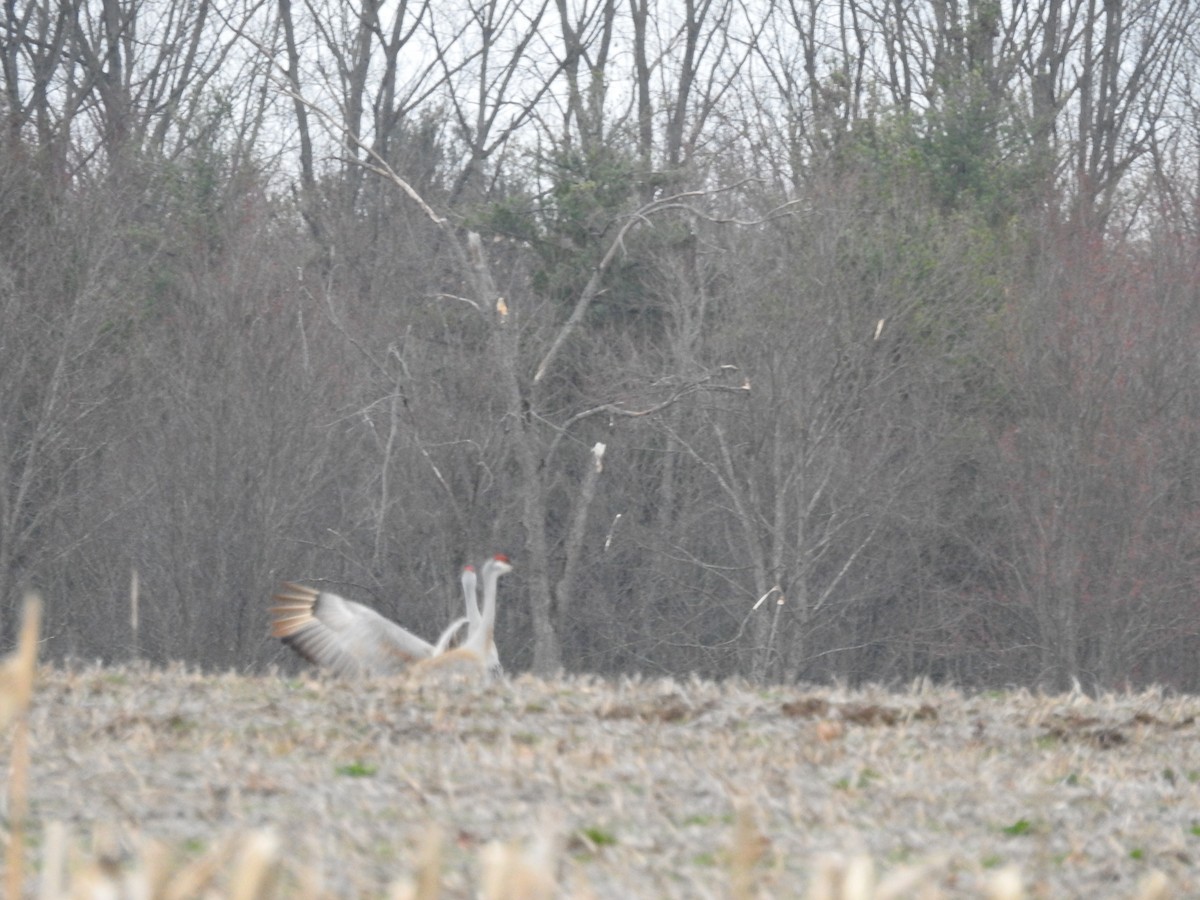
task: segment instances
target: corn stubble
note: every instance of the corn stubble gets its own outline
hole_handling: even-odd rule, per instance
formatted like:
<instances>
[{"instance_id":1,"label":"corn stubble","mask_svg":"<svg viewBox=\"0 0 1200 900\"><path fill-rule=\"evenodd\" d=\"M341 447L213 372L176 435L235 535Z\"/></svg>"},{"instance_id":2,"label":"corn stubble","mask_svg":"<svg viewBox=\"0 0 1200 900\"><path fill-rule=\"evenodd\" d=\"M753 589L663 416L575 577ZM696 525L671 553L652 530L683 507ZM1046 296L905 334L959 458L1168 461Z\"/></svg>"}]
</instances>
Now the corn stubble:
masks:
<instances>
[{"instance_id":1,"label":"corn stubble","mask_svg":"<svg viewBox=\"0 0 1200 900\"><path fill-rule=\"evenodd\" d=\"M25 638L0 671L0 704L12 744L6 828L6 896L170 898L359 897L412 898L806 897L815 900L981 897L997 900L1086 894L1143 900L1198 894L1190 859L1200 848L1198 774L1187 768L1200 700L1151 693L1103 696L973 695L921 685L905 691L757 687L737 682L517 678L489 687L432 688L401 677L368 681L200 674L179 668L45 669L30 705L39 606L27 607ZM32 745L29 761L21 758L21 728Z\"/></svg>"}]
</instances>

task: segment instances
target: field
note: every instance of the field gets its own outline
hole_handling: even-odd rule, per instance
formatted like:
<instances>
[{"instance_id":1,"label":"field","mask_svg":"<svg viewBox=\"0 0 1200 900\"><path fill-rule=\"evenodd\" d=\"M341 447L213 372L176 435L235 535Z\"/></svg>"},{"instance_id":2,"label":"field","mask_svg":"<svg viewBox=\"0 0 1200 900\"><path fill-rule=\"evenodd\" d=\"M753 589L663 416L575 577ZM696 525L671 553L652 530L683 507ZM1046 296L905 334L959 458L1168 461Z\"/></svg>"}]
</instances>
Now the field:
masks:
<instances>
[{"instance_id":1,"label":"field","mask_svg":"<svg viewBox=\"0 0 1200 900\"><path fill-rule=\"evenodd\" d=\"M511 897L1200 897L1200 750L1196 747L1200 699L1156 693L1049 697L1021 692L970 694L929 686L903 691L756 687L741 683L515 678L489 688L420 687L398 680L357 683L318 677L212 675L136 668L42 669L29 715L30 765L26 778L29 804L21 885L26 895L52 897L119 883L127 897L152 887L160 896ZM0 746L9 753L12 726Z\"/></svg>"}]
</instances>

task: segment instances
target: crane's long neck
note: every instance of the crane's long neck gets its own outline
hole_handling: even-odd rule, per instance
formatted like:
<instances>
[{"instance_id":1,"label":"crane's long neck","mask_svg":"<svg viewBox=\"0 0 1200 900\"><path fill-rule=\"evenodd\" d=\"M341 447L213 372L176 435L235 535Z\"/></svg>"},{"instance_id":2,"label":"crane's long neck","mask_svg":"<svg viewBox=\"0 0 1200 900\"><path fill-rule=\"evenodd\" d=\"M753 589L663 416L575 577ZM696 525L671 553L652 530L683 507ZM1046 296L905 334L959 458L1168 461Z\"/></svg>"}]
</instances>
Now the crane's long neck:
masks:
<instances>
[{"instance_id":1,"label":"crane's long neck","mask_svg":"<svg viewBox=\"0 0 1200 900\"><path fill-rule=\"evenodd\" d=\"M479 631L484 645L491 641L495 623L496 607L497 583L501 573L500 568L493 560L489 560L483 570L483 604Z\"/></svg>"},{"instance_id":2,"label":"crane's long neck","mask_svg":"<svg viewBox=\"0 0 1200 900\"><path fill-rule=\"evenodd\" d=\"M468 635L474 634L481 627L482 619L478 603L476 574L472 566L466 566L463 571L461 581L464 596L468 626Z\"/></svg>"}]
</instances>

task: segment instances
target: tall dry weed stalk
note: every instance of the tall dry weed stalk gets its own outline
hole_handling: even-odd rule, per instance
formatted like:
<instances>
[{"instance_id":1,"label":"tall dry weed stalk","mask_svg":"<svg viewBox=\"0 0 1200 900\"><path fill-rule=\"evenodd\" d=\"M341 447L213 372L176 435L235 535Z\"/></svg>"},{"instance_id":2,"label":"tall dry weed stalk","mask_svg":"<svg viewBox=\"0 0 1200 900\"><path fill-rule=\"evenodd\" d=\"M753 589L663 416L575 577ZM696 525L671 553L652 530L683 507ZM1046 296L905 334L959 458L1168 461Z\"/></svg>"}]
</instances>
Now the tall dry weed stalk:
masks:
<instances>
[{"instance_id":1,"label":"tall dry weed stalk","mask_svg":"<svg viewBox=\"0 0 1200 900\"><path fill-rule=\"evenodd\" d=\"M493 842L484 848L482 858L482 896L488 900L551 900L558 895L556 872L558 852L558 838L556 830L545 827L525 848L514 842L505 843Z\"/></svg>"},{"instance_id":2,"label":"tall dry weed stalk","mask_svg":"<svg viewBox=\"0 0 1200 900\"><path fill-rule=\"evenodd\" d=\"M819 858L816 862L805 900L928 900L943 900L947 895L939 888L937 872L945 863L936 861L922 865L901 867L880 879L873 859L866 855L857 855L846 859L831 855ZM1022 900L1026 897L1019 870L1015 867L1006 867L990 876L982 887L984 900Z\"/></svg>"},{"instance_id":3,"label":"tall dry weed stalk","mask_svg":"<svg viewBox=\"0 0 1200 900\"><path fill-rule=\"evenodd\" d=\"M749 900L756 896L756 869L764 857L770 840L759 829L756 812L748 802L737 803L730 856L731 878L731 893L734 900Z\"/></svg>"},{"instance_id":4,"label":"tall dry weed stalk","mask_svg":"<svg viewBox=\"0 0 1200 900\"><path fill-rule=\"evenodd\" d=\"M21 631L17 648L0 666L0 731L15 721L11 755L9 786L9 838L6 853L5 896L11 900L19 900L22 894L24 842L26 818L28 810L29 757L27 713L32 695L35 674L42 607L40 598L31 594L25 598Z\"/></svg>"},{"instance_id":5,"label":"tall dry weed stalk","mask_svg":"<svg viewBox=\"0 0 1200 900\"><path fill-rule=\"evenodd\" d=\"M132 658L136 660L140 658L140 631L139 610L140 592L138 570L132 567L130 585L130 618L131 640L132 644L131 651Z\"/></svg>"},{"instance_id":6,"label":"tall dry weed stalk","mask_svg":"<svg viewBox=\"0 0 1200 900\"><path fill-rule=\"evenodd\" d=\"M440 894L441 882L441 871L444 839L442 831L437 825L431 825L423 833L417 855L417 869L415 881L405 881L394 884L389 893L390 900L437 900Z\"/></svg>"}]
</instances>

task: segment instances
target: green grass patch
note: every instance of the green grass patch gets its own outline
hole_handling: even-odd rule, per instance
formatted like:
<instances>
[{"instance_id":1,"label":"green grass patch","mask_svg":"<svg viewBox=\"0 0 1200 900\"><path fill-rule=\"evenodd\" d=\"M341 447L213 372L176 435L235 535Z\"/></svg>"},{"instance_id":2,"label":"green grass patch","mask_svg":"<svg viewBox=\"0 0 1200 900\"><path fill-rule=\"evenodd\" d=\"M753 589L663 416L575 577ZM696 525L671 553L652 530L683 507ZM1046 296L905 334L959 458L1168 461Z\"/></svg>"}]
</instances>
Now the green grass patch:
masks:
<instances>
[{"instance_id":1,"label":"green grass patch","mask_svg":"<svg viewBox=\"0 0 1200 900\"><path fill-rule=\"evenodd\" d=\"M680 824L684 827L703 827L720 824L726 826L731 825L735 822L735 817L732 813L727 813L719 815L700 813L694 813L684 818Z\"/></svg>"},{"instance_id":2,"label":"green grass patch","mask_svg":"<svg viewBox=\"0 0 1200 900\"><path fill-rule=\"evenodd\" d=\"M617 844L617 837L610 831L600 827L593 826L583 828L580 833L590 842L597 847L610 846Z\"/></svg>"},{"instance_id":3,"label":"green grass patch","mask_svg":"<svg viewBox=\"0 0 1200 900\"><path fill-rule=\"evenodd\" d=\"M377 772L377 766L360 761L355 762L337 767L336 774L347 777L369 777L374 776Z\"/></svg>"},{"instance_id":4,"label":"green grass patch","mask_svg":"<svg viewBox=\"0 0 1200 900\"><path fill-rule=\"evenodd\" d=\"M880 772L868 767L860 770L853 779L848 776L840 778L833 782L833 787L838 790L847 791L854 789L859 790L864 790L883 777Z\"/></svg>"},{"instance_id":5,"label":"green grass patch","mask_svg":"<svg viewBox=\"0 0 1200 900\"><path fill-rule=\"evenodd\" d=\"M1031 833L1033 829L1033 825L1028 820L1021 818L1010 825L1003 827L1000 831L1009 836L1023 836Z\"/></svg>"}]
</instances>

